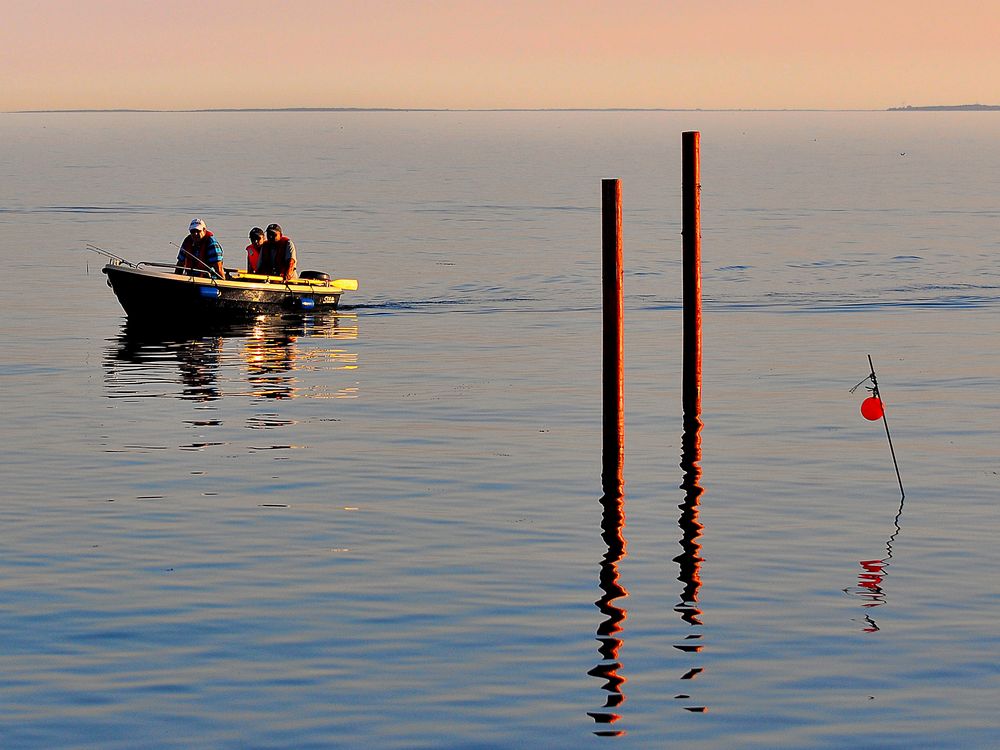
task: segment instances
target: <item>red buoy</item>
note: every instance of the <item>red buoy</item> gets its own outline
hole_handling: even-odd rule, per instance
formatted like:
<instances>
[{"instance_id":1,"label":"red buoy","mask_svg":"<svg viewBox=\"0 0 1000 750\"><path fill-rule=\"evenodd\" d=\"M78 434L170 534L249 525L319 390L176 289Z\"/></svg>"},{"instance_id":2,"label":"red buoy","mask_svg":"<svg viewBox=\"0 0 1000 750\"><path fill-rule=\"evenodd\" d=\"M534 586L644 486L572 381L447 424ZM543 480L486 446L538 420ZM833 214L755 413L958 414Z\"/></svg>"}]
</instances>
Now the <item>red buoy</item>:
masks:
<instances>
[{"instance_id":1,"label":"red buoy","mask_svg":"<svg viewBox=\"0 0 1000 750\"><path fill-rule=\"evenodd\" d=\"M873 396L865 399L861 405L861 413L864 418L871 421L876 421L882 418L884 412L883 405L879 398Z\"/></svg>"}]
</instances>

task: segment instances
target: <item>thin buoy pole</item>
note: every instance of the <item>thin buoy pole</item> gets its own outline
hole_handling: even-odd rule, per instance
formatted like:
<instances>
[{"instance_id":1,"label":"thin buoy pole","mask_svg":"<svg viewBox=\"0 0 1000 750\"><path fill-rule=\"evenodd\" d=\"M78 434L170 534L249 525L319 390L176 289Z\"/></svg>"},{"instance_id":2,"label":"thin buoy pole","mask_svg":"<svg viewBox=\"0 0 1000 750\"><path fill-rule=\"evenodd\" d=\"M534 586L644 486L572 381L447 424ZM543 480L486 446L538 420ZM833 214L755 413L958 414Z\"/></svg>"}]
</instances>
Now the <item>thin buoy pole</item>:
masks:
<instances>
[{"instance_id":1,"label":"thin buoy pole","mask_svg":"<svg viewBox=\"0 0 1000 750\"><path fill-rule=\"evenodd\" d=\"M685 415L697 417L701 411L701 378L702 356L701 319L701 270L700 169L700 131L688 131L682 133L682 207L683 349L683 391L682 402Z\"/></svg>"},{"instance_id":2,"label":"thin buoy pole","mask_svg":"<svg viewBox=\"0 0 1000 750\"><path fill-rule=\"evenodd\" d=\"M603 418L604 422L603 439L605 473L620 474L623 459L624 441L623 376L623 260L621 182L617 179L603 179L602 184L602 248L603 270Z\"/></svg>"},{"instance_id":3,"label":"thin buoy pole","mask_svg":"<svg viewBox=\"0 0 1000 750\"><path fill-rule=\"evenodd\" d=\"M898 463L896 459L887 420L885 407L881 397L871 356L869 353L868 358L870 366L870 376L873 386L873 394L878 399L882 413L882 417L893 462L902 496L905 498L905 492L902 483Z\"/></svg>"}]
</instances>

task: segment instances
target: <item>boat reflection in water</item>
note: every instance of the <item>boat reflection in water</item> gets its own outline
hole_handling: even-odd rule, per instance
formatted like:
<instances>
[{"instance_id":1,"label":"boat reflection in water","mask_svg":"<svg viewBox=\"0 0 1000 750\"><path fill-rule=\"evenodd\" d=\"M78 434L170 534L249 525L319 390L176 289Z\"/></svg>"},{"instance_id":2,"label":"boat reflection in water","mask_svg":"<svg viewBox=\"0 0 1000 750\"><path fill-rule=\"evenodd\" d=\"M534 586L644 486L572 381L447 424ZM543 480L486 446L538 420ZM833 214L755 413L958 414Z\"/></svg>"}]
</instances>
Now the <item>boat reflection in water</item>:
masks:
<instances>
[{"instance_id":1,"label":"boat reflection in water","mask_svg":"<svg viewBox=\"0 0 1000 750\"><path fill-rule=\"evenodd\" d=\"M886 554L882 559L864 560L860 561L861 571L858 575L858 586L845 588L844 593L862 599L862 606L868 610L887 604L887 594L883 586L893 554L893 545L897 536L901 532L900 521L906 496L901 496L900 503L894 521L894 530L885 544ZM881 630L869 611L864 617L863 632L877 632Z\"/></svg>"},{"instance_id":2,"label":"boat reflection in water","mask_svg":"<svg viewBox=\"0 0 1000 750\"><path fill-rule=\"evenodd\" d=\"M282 399L306 395L313 397L356 397L358 390L356 381L341 383L331 392L326 384L303 389L300 376L313 370L357 370L357 352L340 344L358 337L357 314L338 313L310 316L269 317L249 322L206 328L175 328L139 326L126 321L118 336L110 341L105 358L105 383L109 398L171 397L204 402L217 400L225 396L250 396L255 398ZM176 366L180 383L166 371Z\"/></svg>"},{"instance_id":3,"label":"boat reflection in water","mask_svg":"<svg viewBox=\"0 0 1000 750\"><path fill-rule=\"evenodd\" d=\"M701 484L701 430L703 425L698 415L691 416L686 414L684 418L684 429L681 442L682 448L680 466L683 472L680 488L685 491L683 502L678 506L681 512L679 518L681 554L674 558L680 569L678 579L682 584L680 599L674 609L690 628L682 643L674 646L679 651L690 654L698 654L703 650L701 627L703 623L699 600L701 582L700 571L703 560L701 553L701 539L703 527L699 520L700 500L704 490ZM705 670L699 665L691 665L679 679L686 681L694 679ZM685 705L685 710L698 713L705 712L708 708L697 705ZM674 696L678 700L689 701L691 697L686 691Z\"/></svg>"},{"instance_id":4,"label":"boat reflection in water","mask_svg":"<svg viewBox=\"0 0 1000 750\"><path fill-rule=\"evenodd\" d=\"M253 395L262 398L282 399L295 397L295 378L293 372L296 363L297 349L296 345L301 334L296 328L272 327L265 328L257 325L243 340L243 355L247 368L247 378L252 387Z\"/></svg>"},{"instance_id":5,"label":"boat reflection in water","mask_svg":"<svg viewBox=\"0 0 1000 750\"><path fill-rule=\"evenodd\" d=\"M587 674L605 680L603 688L606 692L606 700L602 711L587 712L603 728L593 732L599 736L619 736L626 733L622 730L612 727L621 717L614 709L624 703L625 697L622 688L627 679L619 673L623 666L618 659L623 640L619 637L628 612L615 603L629 594L620 583L618 565L625 556L627 544L623 534L625 523L621 451L606 451L604 462L602 508L602 538L608 548L600 563L599 584L604 595L594 603L605 618L599 625L596 638L600 644L598 651L603 659Z\"/></svg>"}]
</instances>

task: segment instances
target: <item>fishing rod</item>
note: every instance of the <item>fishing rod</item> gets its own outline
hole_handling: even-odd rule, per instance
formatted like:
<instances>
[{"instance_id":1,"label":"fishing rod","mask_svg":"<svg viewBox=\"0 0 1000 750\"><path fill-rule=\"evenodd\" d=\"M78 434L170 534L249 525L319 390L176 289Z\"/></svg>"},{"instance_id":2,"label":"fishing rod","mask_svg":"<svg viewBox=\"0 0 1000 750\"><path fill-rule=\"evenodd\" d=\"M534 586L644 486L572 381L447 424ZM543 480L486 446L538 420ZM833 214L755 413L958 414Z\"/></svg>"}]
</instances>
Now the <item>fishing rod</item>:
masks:
<instances>
[{"instance_id":1,"label":"fishing rod","mask_svg":"<svg viewBox=\"0 0 1000 750\"><path fill-rule=\"evenodd\" d=\"M872 397L865 400L862 405L862 413L864 417L873 421L881 416L885 429L888 443L902 497L905 498L905 493L902 483L897 460L895 455L890 432L885 413L885 406L882 400L871 355L869 353L868 358L870 369L870 374L849 390L852 394L862 385L870 379L872 385L869 389L872 393ZM869 404L873 399L876 404Z\"/></svg>"},{"instance_id":2,"label":"fishing rod","mask_svg":"<svg viewBox=\"0 0 1000 750\"><path fill-rule=\"evenodd\" d=\"M106 257L117 262L117 263L126 265L135 269L136 265L126 259L112 253L91 243L86 243L86 249Z\"/></svg>"}]
</instances>

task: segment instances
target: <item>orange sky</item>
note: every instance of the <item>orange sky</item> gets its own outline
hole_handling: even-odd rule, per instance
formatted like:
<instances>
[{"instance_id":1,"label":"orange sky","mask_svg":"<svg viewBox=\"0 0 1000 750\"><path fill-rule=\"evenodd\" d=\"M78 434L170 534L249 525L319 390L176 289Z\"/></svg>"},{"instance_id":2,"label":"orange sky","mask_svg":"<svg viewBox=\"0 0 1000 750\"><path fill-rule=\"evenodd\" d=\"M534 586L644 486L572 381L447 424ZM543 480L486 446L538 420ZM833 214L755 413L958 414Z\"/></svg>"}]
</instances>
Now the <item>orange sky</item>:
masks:
<instances>
[{"instance_id":1,"label":"orange sky","mask_svg":"<svg viewBox=\"0 0 1000 750\"><path fill-rule=\"evenodd\" d=\"M1000 103L1000 55L996 53L1000 2L903 0L821 2L812 0L601 0L503 0L268 0L7 0L0 21L0 111L55 108L375 107L488 108L494 107L881 108L903 104Z\"/></svg>"}]
</instances>

